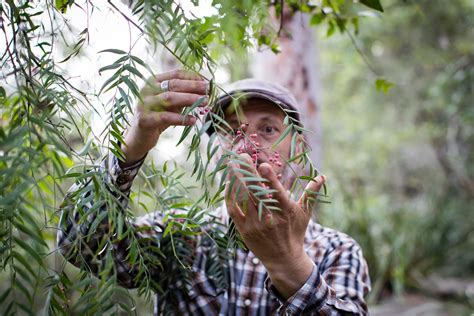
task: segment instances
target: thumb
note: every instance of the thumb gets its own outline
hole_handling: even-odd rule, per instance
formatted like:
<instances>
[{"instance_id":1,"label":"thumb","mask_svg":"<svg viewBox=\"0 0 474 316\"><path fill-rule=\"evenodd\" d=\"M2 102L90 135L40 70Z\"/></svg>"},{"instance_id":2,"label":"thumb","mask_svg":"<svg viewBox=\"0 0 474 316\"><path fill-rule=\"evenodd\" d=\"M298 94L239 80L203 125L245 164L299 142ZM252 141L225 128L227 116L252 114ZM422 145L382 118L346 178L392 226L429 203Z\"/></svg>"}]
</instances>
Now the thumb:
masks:
<instances>
[{"instance_id":1,"label":"thumb","mask_svg":"<svg viewBox=\"0 0 474 316\"><path fill-rule=\"evenodd\" d=\"M314 205L315 204L318 193L324 184L327 178L323 175L319 175L316 177L308 183L305 189L298 202L298 204L302 206L305 210L310 211Z\"/></svg>"}]
</instances>

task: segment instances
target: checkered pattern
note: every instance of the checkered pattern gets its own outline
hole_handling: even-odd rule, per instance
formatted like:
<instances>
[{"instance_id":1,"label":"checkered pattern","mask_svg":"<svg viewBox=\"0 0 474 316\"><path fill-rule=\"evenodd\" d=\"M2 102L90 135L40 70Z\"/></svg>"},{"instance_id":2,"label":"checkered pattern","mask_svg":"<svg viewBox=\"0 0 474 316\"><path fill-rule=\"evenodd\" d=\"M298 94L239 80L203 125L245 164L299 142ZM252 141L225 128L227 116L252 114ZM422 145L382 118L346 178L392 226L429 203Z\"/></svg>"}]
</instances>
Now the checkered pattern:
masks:
<instances>
[{"instance_id":1,"label":"checkered pattern","mask_svg":"<svg viewBox=\"0 0 474 316\"><path fill-rule=\"evenodd\" d=\"M251 252L239 249L233 259L228 262L228 288L221 290L206 274L206 264L211 246L198 242L199 246L196 250L192 267L192 282L184 285L179 280L172 288L172 299L176 314L191 315L297 315L301 314L322 315L343 315L348 314L365 315L369 313L363 297L370 291L370 282L367 265L359 246L351 237L311 221L306 232L305 249L314 262L313 271L305 283L294 295L287 299L283 299L272 284L263 265ZM94 239L80 238L88 233L91 224L95 218L107 210L104 206L97 212L92 212L86 223L79 223L79 212L74 204L68 203L68 197L74 194L93 201L93 190L84 190L84 184L72 187L66 198L59 226L58 237L58 247L69 261L78 266L85 261L92 272L100 271L100 262L94 254L98 249L98 242ZM104 167L109 169L107 182L119 190L120 205L126 207L132 183L143 161L124 169L120 168L116 158L111 156L104 163ZM135 287L134 277L137 273L137 267L132 267L127 264L127 239L112 245L119 282L126 287ZM131 224L137 228L149 227L136 233L136 237L159 238L163 228L160 213L153 213L139 218ZM100 235L107 230L105 219L94 233ZM159 268L150 268L151 273L158 279L161 271ZM80 244L79 253L70 253ZM81 212L87 211L83 203ZM158 314L159 305L154 312Z\"/></svg>"}]
</instances>

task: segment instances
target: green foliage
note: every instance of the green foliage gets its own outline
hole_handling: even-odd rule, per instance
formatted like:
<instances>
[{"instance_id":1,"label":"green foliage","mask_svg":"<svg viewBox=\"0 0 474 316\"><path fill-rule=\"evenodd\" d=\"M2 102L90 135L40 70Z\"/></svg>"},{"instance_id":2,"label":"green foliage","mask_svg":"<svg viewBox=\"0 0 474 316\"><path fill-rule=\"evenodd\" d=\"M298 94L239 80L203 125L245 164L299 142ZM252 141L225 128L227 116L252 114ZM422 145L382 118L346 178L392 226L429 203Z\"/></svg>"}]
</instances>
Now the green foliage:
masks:
<instances>
[{"instance_id":1,"label":"green foliage","mask_svg":"<svg viewBox=\"0 0 474 316\"><path fill-rule=\"evenodd\" d=\"M68 9L74 6L87 7L87 19L93 18L94 4L90 2L66 1L20 2L6 1L0 5L0 25L6 46L1 58L2 65L0 135L0 264L2 284L0 288L0 313L7 315L20 314L35 314L40 310L45 314L73 314L136 313L139 308L132 293L120 287L111 245L126 241L128 253L125 262L136 269L135 281L140 280L135 294L149 301L155 290L165 297L170 294L167 286L176 277L188 281L192 250L188 239L198 236L206 241L212 250L208 271L220 286L225 287L225 265L234 248L241 243L234 227L205 231L206 226L216 227L217 219L210 212L221 202L227 166L226 159L237 160L241 158L233 152L225 152L214 166L211 162L217 154L221 139L212 137L203 151L202 138L209 127L230 133L221 113L213 113L213 120L184 130L179 142L191 139L187 156L191 163L194 186L199 183L203 190L202 197L195 200L190 198L191 187L183 184L183 174L178 167L169 165L145 167L139 176L144 188L132 194L132 206L149 212L160 211L163 215L164 230L161 244L156 241L137 237L142 233L131 224L135 217L131 209L122 210L123 195L106 184L107 175L100 166L102 154L110 152L122 160L123 130L129 125L128 118L139 95L139 87L152 72L144 61L133 53L133 44L127 52L111 47L99 53L116 55L116 61L97 70L101 74L109 75L98 91L84 91L69 81L61 67L80 55L88 48L89 27L76 32L67 19ZM108 1L108 7L144 35L154 48L162 47L180 61L184 68L195 71L207 69L212 77L220 62L229 61L237 65L243 55L257 43L278 52L279 31L271 28L268 22L271 9L281 18L282 4L269 5L267 1L214 1L215 14L200 18L187 14L176 1L134 1L130 12L124 12L119 2ZM328 1L315 5L299 1L285 1L293 11L302 11L313 15L312 25L326 24L330 36L336 29L346 32L351 24L357 32L358 19L366 9L355 1ZM78 223L91 228L65 249L82 269L80 273L72 273L55 246L59 211L69 212L76 207L79 211ZM90 114L107 112L107 123L100 136L94 135L90 126ZM78 249L92 240L96 243L90 254L97 266L87 266ZM296 165L309 165L310 177L314 177L317 172L305 152L289 159ZM276 210L265 197L270 191L256 186L259 209ZM302 129L288 115L286 121L288 128L285 134L298 133ZM164 279L157 280L148 269L152 267L162 267ZM67 53L62 59L54 55L54 47L65 44ZM62 203L67 188L73 183L80 188ZM361 2L377 10L381 10L378 1ZM301 181L308 180L308 175L297 180L294 190L301 190ZM196 115L197 102L184 111ZM212 85L212 99L222 87ZM75 40L70 46L66 39L71 32ZM104 205L108 206L109 213L98 212ZM246 182L258 181L250 176ZM89 223L89 214L96 219ZM296 152L293 140L292 153ZM186 209L186 213L174 212Z\"/></svg>"},{"instance_id":2,"label":"green foliage","mask_svg":"<svg viewBox=\"0 0 474 316\"><path fill-rule=\"evenodd\" d=\"M393 86L394 84L384 79L380 79L380 78L375 81L376 90L381 92L388 93Z\"/></svg>"},{"instance_id":3,"label":"green foliage","mask_svg":"<svg viewBox=\"0 0 474 316\"><path fill-rule=\"evenodd\" d=\"M353 51L352 39L335 38L326 42L328 49L323 52L323 65L327 65L324 81L339 84L325 86L326 96L324 114L325 169L328 174L333 203L324 209L321 221L348 233L359 241L367 259L374 287L372 299L377 299L388 293L400 294L407 288L419 288L419 279L434 272L452 276L471 277L474 263L471 249L474 245L472 207L474 197L472 187L474 176L473 120L474 116L473 93L474 50L472 46L474 5L471 1L456 1L450 4L427 1L407 2L387 1L386 6L392 8L384 17L383 23L367 22L357 38L357 46L369 57L377 73L381 73L396 84L386 93L378 93L365 83L377 80L363 59L348 62ZM377 81L383 91L386 82Z\"/></svg>"}]
</instances>

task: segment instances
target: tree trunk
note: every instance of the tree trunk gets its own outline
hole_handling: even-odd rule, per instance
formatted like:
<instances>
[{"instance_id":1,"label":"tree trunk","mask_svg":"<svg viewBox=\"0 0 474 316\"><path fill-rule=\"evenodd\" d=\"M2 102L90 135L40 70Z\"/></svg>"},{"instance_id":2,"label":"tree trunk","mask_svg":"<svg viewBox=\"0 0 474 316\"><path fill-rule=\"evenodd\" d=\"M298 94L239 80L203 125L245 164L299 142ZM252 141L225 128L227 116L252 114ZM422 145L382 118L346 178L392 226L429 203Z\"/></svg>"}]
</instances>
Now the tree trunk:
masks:
<instances>
[{"instance_id":1,"label":"tree trunk","mask_svg":"<svg viewBox=\"0 0 474 316\"><path fill-rule=\"evenodd\" d=\"M320 116L321 84L319 79L318 54L314 29L309 27L309 16L300 13L292 14L285 12L283 16L283 26L280 33L280 39L281 53L275 54L269 49L265 51L257 52L253 62L250 66L253 74L256 78L268 80L278 83L287 88L294 94L300 105L300 111L302 123L310 132L306 134L307 141L312 150L310 156L313 163L319 168L321 167L322 152L321 145L321 120ZM280 24L280 20L274 19L278 29Z\"/></svg>"}]
</instances>

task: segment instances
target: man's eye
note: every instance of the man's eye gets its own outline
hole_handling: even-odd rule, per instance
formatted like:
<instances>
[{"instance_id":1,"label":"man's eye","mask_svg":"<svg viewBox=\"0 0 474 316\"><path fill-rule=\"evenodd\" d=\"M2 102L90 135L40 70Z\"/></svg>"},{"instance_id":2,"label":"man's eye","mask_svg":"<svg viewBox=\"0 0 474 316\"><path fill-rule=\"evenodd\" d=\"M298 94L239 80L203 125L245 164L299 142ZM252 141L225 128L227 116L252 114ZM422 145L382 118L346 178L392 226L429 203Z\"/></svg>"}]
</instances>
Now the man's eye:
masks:
<instances>
[{"instance_id":1,"label":"man's eye","mask_svg":"<svg viewBox=\"0 0 474 316\"><path fill-rule=\"evenodd\" d=\"M264 130L265 134L272 134L276 132L276 128L275 128L272 126L267 126L263 128L265 129Z\"/></svg>"}]
</instances>

